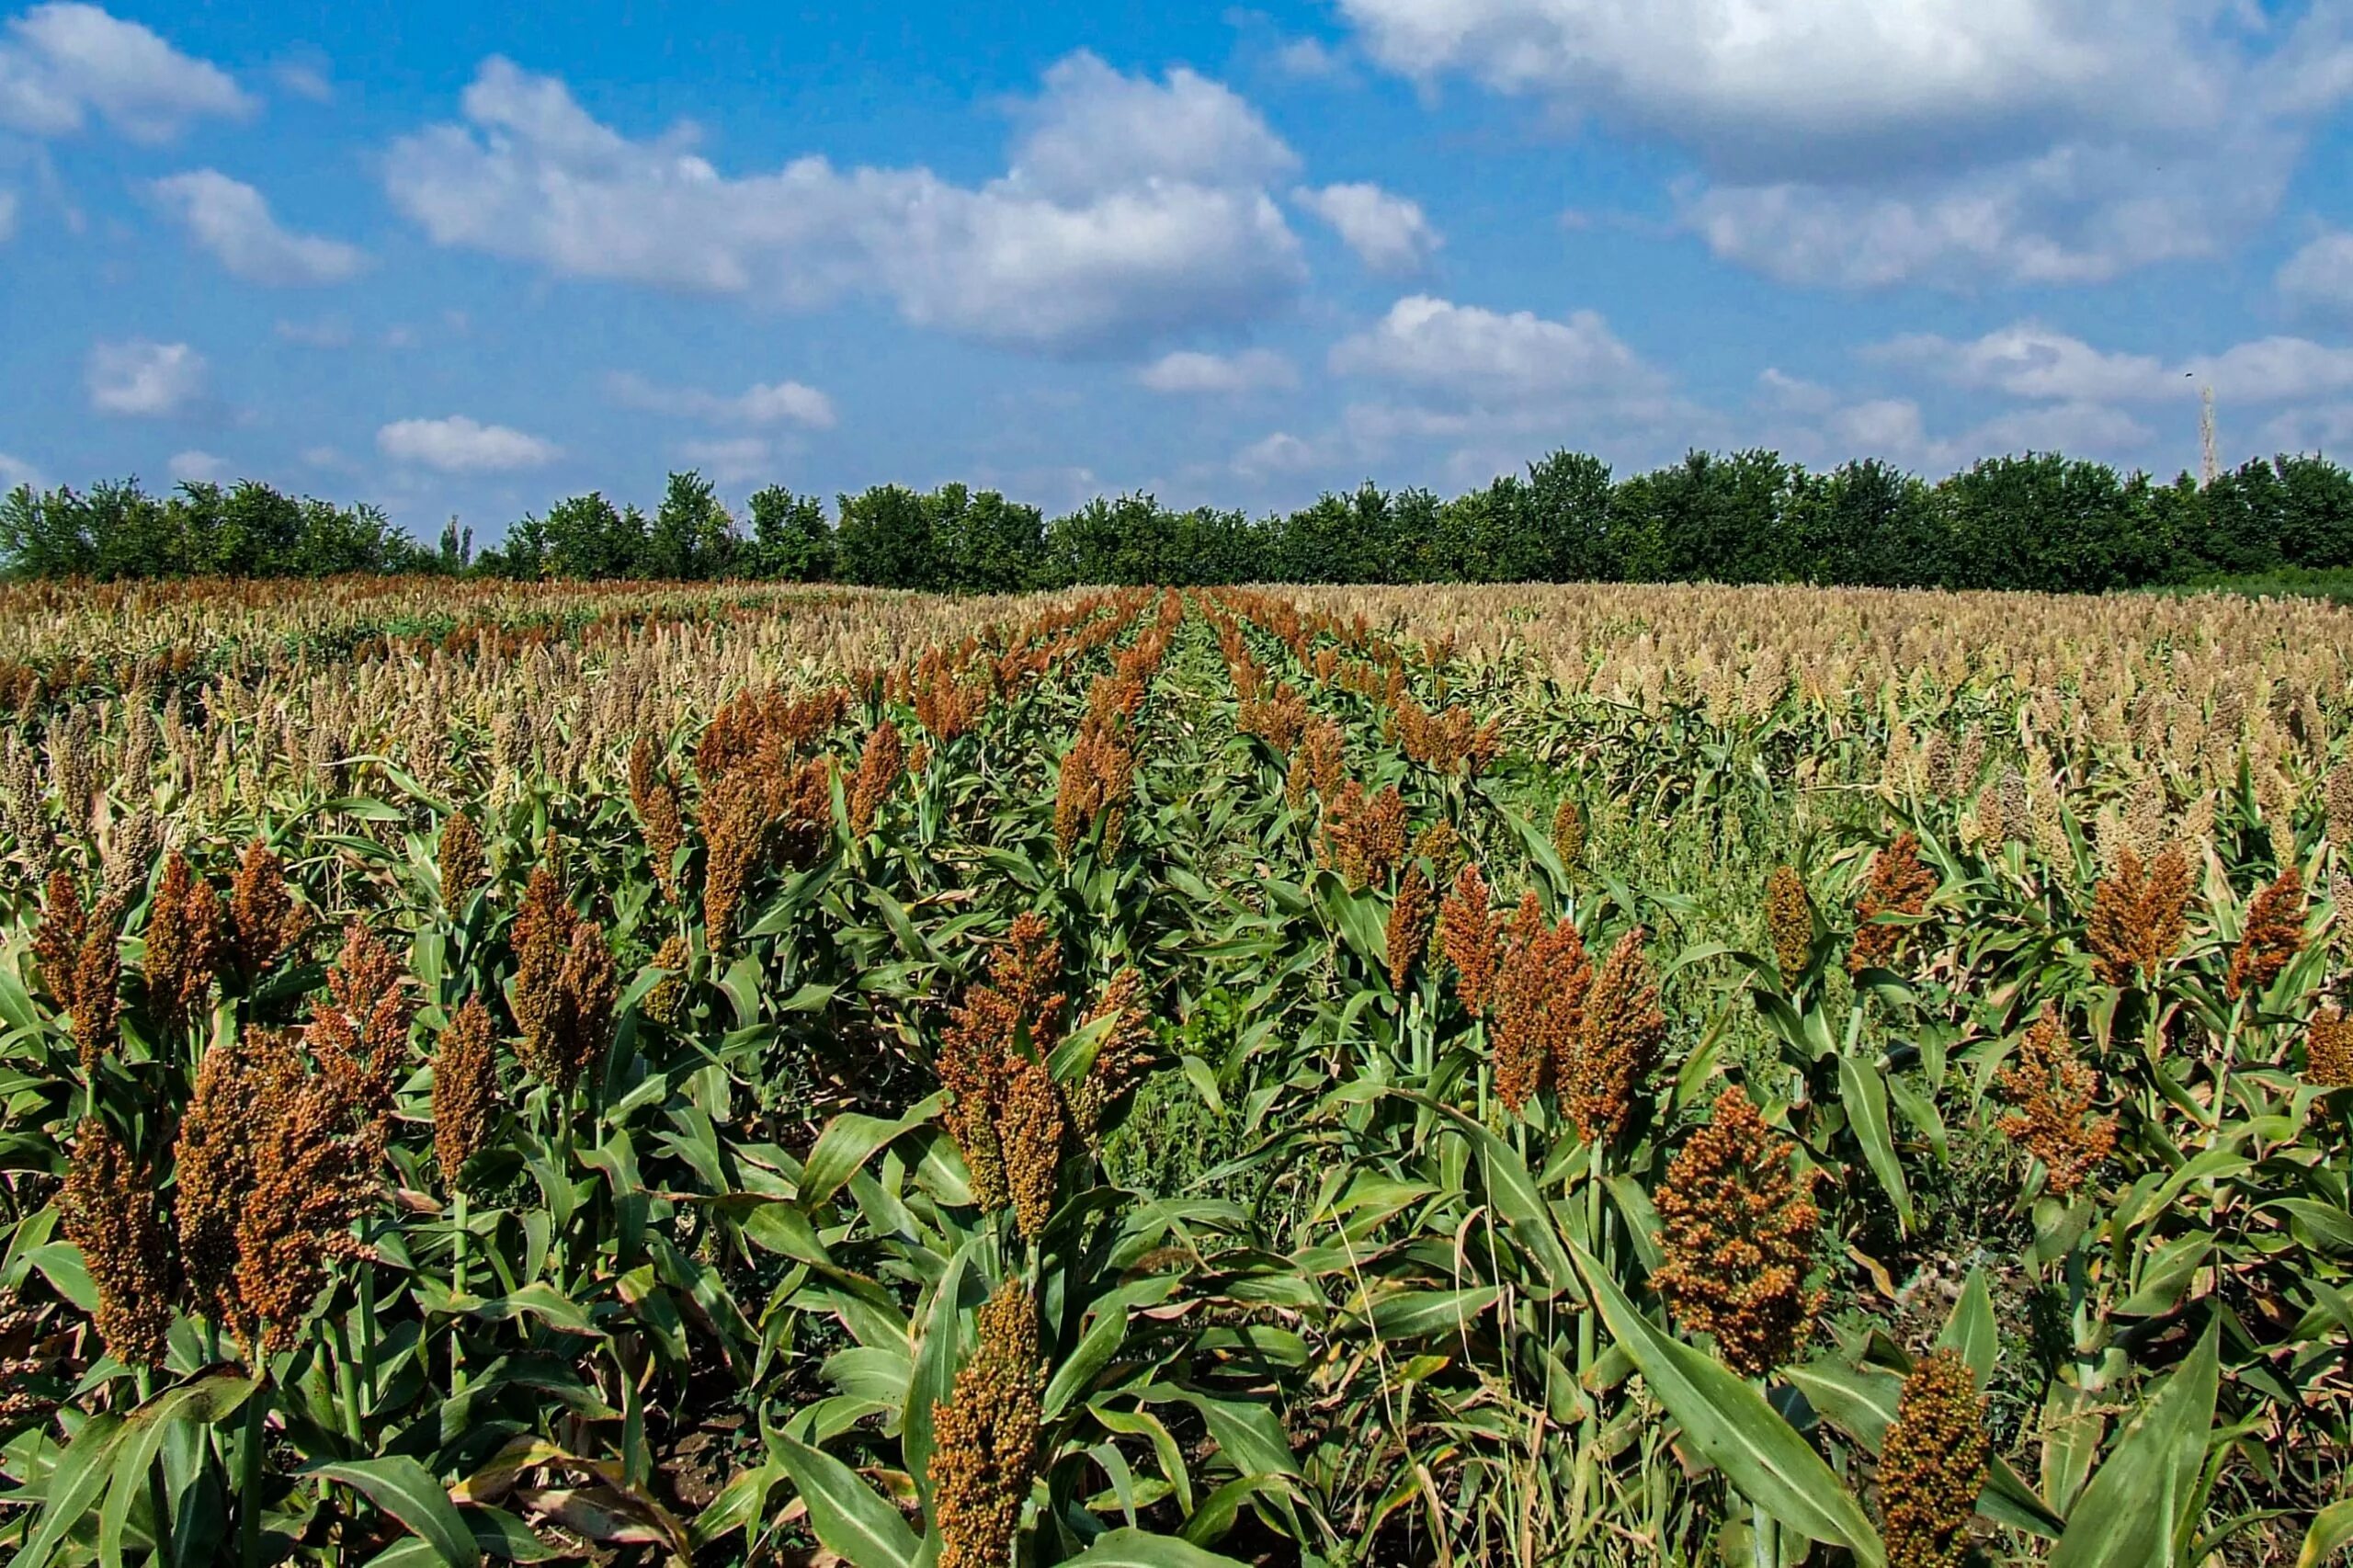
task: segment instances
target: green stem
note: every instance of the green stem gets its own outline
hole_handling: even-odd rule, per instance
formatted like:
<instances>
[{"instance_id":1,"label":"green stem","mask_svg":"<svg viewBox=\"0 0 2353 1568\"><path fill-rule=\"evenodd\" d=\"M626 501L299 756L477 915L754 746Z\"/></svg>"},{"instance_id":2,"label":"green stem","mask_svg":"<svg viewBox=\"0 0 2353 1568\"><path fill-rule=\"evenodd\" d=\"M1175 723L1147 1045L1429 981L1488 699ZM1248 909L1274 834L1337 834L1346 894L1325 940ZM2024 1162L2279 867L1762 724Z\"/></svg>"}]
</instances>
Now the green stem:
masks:
<instances>
[{"instance_id":1,"label":"green stem","mask_svg":"<svg viewBox=\"0 0 2353 1568\"><path fill-rule=\"evenodd\" d=\"M153 1562L160 1565L171 1560L170 1517L161 1465L159 1459L149 1464L146 1480L153 1518L154 1550ZM136 1374L135 1385L140 1404L143 1406L153 1395L153 1375L151 1369L142 1368Z\"/></svg>"},{"instance_id":2,"label":"green stem","mask_svg":"<svg viewBox=\"0 0 2353 1568\"><path fill-rule=\"evenodd\" d=\"M240 1560L244 1568L262 1568L261 1518L264 1447L269 1391L266 1370L260 1374L265 1381L246 1401L240 1452L236 1503L239 1519Z\"/></svg>"},{"instance_id":3,"label":"green stem","mask_svg":"<svg viewBox=\"0 0 2353 1568\"><path fill-rule=\"evenodd\" d=\"M467 1289L469 1234L469 1199L461 1187L453 1198L454 1235L452 1244L451 1279L453 1295L463 1296ZM449 1342L449 1377L452 1394L461 1392L465 1385L460 1326L462 1313L452 1315Z\"/></svg>"},{"instance_id":4,"label":"green stem","mask_svg":"<svg viewBox=\"0 0 2353 1568\"><path fill-rule=\"evenodd\" d=\"M1751 1531L1752 1562L1758 1568L1779 1568L1778 1525L1761 1506L1751 1502Z\"/></svg>"}]
</instances>

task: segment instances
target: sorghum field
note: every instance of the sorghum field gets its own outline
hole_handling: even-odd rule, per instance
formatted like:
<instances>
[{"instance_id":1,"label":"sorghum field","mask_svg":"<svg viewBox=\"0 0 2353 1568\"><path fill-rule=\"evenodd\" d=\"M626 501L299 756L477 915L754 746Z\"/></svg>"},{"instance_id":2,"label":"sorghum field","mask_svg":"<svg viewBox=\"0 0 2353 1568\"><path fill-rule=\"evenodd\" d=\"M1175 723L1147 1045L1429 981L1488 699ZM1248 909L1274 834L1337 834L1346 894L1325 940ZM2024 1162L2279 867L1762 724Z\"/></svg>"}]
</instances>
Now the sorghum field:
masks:
<instances>
[{"instance_id":1,"label":"sorghum field","mask_svg":"<svg viewBox=\"0 0 2353 1568\"><path fill-rule=\"evenodd\" d=\"M2318 1564L2353 1536L2352 1024L2336 1010L2353 944L2353 611L2267 601L1679 587L1131 592L970 600L790 586L540 585L404 580L0 589L0 1539L17 1563L1023 1563Z\"/></svg>"}]
</instances>

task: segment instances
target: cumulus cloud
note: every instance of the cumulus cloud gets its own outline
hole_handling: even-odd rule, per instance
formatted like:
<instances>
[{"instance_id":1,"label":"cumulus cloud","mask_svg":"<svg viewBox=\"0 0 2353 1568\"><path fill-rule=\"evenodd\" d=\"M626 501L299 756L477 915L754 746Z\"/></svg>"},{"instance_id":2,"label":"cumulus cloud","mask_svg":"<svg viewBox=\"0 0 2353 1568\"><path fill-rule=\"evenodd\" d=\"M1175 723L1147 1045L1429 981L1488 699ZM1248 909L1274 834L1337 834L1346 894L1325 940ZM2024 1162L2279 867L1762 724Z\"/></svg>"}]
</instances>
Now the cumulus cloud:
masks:
<instances>
[{"instance_id":1,"label":"cumulus cloud","mask_svg":"<svg viewBox=\"0 0 2353 1568\"><path fill-rule=\"evenodd\" d=\"M2294 306L2321 312L2353 315L2353 233L2334 231L2319 235L2303 245L2280 267L2275 281L2280 295Z\"/></svg>"},{"instance_id":2,"label":"cumulus cloud","mask_svg":"<svg viewBox=\"0 0 2353 1568\"><path fill-rule=\"evenodd\" d=\"M2353 389L2353 348L2324 345L2305 338L2279 335L2241 343L2221 352L2174 359L2099 350L2078 337L2025 322L1961 343L1933 335L1907 335L1866 350L1874 358L1915 367L1955 386L2000 392L2019 398L2085 403L2161 401L2185 396L2185 389L2210 385L2220 398L2247 402L2278 402L2309 398Z\"/></svg>"},{"instance_id":3,"label":"cumulus cloud","mask_svg":"<svg viewBox=\"0 0 2353 1568\"><path fill-rule=\"evenodd\" d=\"M1443 241L1416 202L1392 194L1371 183L1341 183L1316 188L1302 187L1292 191L1293 201L1327 222L1366 267L1375 272L1393 276L1410 275L1423 269Z\"/></svg>"},{"instance_id":4,"label":"cumulus cloud","mask_svg":"<svg viewBox=\"0 0 2353 1568\"><path fill-rule=\"evenodd\" d=\"M176 453L168 460L167 470L172 479L184 483L218 483L228 478L230 465L226 460L201 450L192 449Z\"/></svg>"},{"instance_id":5,"label":"cumulus cloud","mask_svg":"<svg viewBox=\"0 0 2353 1568\"><path fill-rule=\"evenodd\" d=\"M206 62L185 55L143 25L116 17L96 6L75 3L41 4L8 20L0 45L0 127L43 138L79 132L94 115L131 139L147 143L169 141L194 120L208 117L239 119L251 114L255 103L226 73Z\"/></svg>"},{"instance_id":6,"label":"cumulus cloud","mask_svg":"<svg viewBox=\"0 0 2353 1568\"><path fill-rule=\"evenodd\" d=\"M205 358L186 343L161 344L140 338L119 342L102 342L93 347L85 369L85 384L92 408L103 414L161 418L182 412L202 396L207 370Z\"/></svg>"},{"instance_id":7,"label":"cumulus cloud","mask_svg":"<svg viewBox=\"0 0 2353 1568\"><path fill-rule=\"evenodd\" d=\"M2293 23L2210 0L1922 0L1894 6L1873 0L1673 0L1635 7L1618 0L1342 0L1370 56L1416 79L1456 74L1686 149L1704 174L1678 192L1687 222L1721 255L1785 278L1850 284L2089 281L2153 261L2212 253L2273 210L2313 125L2353 90L2353 28L2342 6L2312 6Z\"/></svg>"},{"instance_id":8,"label":"cumulus cloud","mask_svg":"<svg viewBox=\"0 0 2353 1568\"><path fill-rule=\"evenodd\" d=\"M265 198L253 187L207 167L153 181L148 187L153 199L233 275L252 282L272 285L324 284L347 279L361 269L366 258L358 247L335 240L288 231L277 222Z\"/></svg>"},{"instance_id":9,"label":"cumulus cloud","mask_svg":"<svg viewBox=\"0 0 2353 1568\"><path fill-rule=\"evenodd\" d=\"M1308 442L1288 432L1276 431L1245 448L1233 458L1232 466L1238 474L1254 479L1308 472L1322 462L1322 455Z\"/></svg>"},{"instance_id":10,"label":"cumulus cloud","mask_svg":"<svg viewBox=\"0 0 2353 1568\"><path fill-rule=\"evenodd\" d=\"M18 206L18 199L14 191L0 187L0 243L4 243L14 235Z\"/></svg>"},{"instance_id":11,"label":"cumulus cloud","mask_svg":"<svg viewBox=\"0 0 2353 1568\"><path fill-rule=\"evenodd\" d=\"M588 116L563 83L495 58L485 62L462 97L463 124L439 124L394 142L385 162L391 199L436 242L526 261L559 275L615 279L811 308L854 294L880 295L907 321L986 341L1063 354L1120 348L1177 330L1239 322L1263 313L1294 292L1304 278L1298 244L1268 190L1297 161L1248 104L1222 85L1179 67L1158 79L1125 76L1084 52L1052 67L1039 96L1020 108L1007 172L978 187L959 186L923 168L838 167L821 156L800 157L771 172L730 175L699 152L699 131L685 123L652 139L632 139Z\"/></svg>"},{"instance_id":12,"label":"cumulus cloud","mask_svg":"<svg viewBox=\"0 0 2353 1568\"><path fill-rule=\"evenodd\" d=\"M37 490L49 488L47 478L38 467L23 460L0 451L0 492L12 491L19 486L29 486Z\"/></svg>"},{"instance_id":13,"label":"cumulus cloud","mask_svg":"<svg viewBox=\"0 0 2353 1568\"><path fill-rule=\"evenodd\" d=\"M828 430L837 423L832 401L822 391L797 381L756 384L740 394L723 395L695 389L662 387L629 372L616 372L608 379L608 394L622 406L717 422L759 426L787 424Z\"/></svg>"},{"instance_id":14,"label":"cumulus cloud","mask_svg":"<svg viewBox=\"0 0 2353 1568\"><path fill-rule=\"evenodd\" d=\"M436 419L414 418L390 423L378 429L377 447L387 457L447 472L481 472L513 471L544 466L561 455L561 449L551 442L504 426L480 423L462 415Z\"/></svg>"},{"instance_id":15,"label":"cumulus cloud","mask_svg":"<svg viewBox=\"0 0 2353 1568\"><path fill-rule=\"evenodd\" d=\"M1138 371L1137 381L1152 391L1171 394L1233 395L1261 390L1296 386L1299 378L1295 367L1283 355L1268 349L1249 349L1230 355L1188 350L1171 351Z\"/></svg>"},{"instance_id":16,"label":"cumulus cloud","mask_svg":"<svg viewBox=\"0 0 2353 1568\"><path fill-rule=\"evenodd\" d=\"M1540 395L1612 401L1662 392L1665 379L1617 338L1599 313L1584 310L1558 321L1523 311L1506 314L1417 294L1398 300L1380 323L1338 343L1330 353L1330 367L1336 373L1369 377L1483 401Z\"/></svg>"}]
</instances>

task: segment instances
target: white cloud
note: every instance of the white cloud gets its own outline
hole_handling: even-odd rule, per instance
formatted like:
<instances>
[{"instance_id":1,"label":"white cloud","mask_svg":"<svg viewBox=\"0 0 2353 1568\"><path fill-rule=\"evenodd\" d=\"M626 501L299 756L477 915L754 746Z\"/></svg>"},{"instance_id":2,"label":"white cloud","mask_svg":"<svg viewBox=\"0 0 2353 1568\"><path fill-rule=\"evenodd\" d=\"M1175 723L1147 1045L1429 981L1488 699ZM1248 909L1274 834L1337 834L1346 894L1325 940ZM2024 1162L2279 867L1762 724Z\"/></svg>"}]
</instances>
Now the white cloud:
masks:
<instances>
[{"instance_id":1,"label":"white cloud","mask_svg":"<svg viewBox=\"0 0 2353 1568\"><path fill-rule=\"evenodd\" d=\"M199 449L187 449L173 455L167 462L168 472L175 481L186 483L217 483L226 479L230 470L228 460Z\"/></svg>"},{"instance_id":2,"label":"white cloud","mask_svg":"<svg viewBox=\"0 0 2353 1568\"><path fill-rule=\"evenodd\" d=\"M827 430L836 424L835 409L824 392L797 381L756 384L741 393L724 396L696 389L676 389L658 386L634 374L619 371L607 379L610 396L624 406L695 418L756 426L790 424Z\"/></svg>"},{"instance_id":3,"label":"white cloud","mask_svg":"<svg viewBox=\"0 0 2353 1568\"><path fill-rule=\"evenodd\" d=\"M377 432L377 447L385 456L447 472L501 472L544 466L561 455L560 448L546 440L501 425L483 425L463 415L437 419L412 418L387 424Z\"/></svg>"},{"instance_id":4,"label":"white cloud","mask_svg":"<svg viewBox=\"0 0 2353 1568\"><path fill-rule=\"evenodd\" d=\"M49 488L48 480L40 469L28 461L6 453L0 453L0 493L12 491L21 485L40 490Z\"/></svg>"},{"instance_id":5,"label":"white cloud","mask_svg":"<svg viewBox=\"0 0 2353 1568\"><path fill-rule=\"evenodd\" d=\"M1400 299L1377 324L1337 344L1329 358L1336 373L1371 377L1483 401L1533 396L1614 401L1662 392L1665 379L1613 335L1601 315L1583 310L1563 320L1551 320L1525 311L1506 314L1420 295Z\"/></svg>"},{"instance_id":6,"label":"white cloud","mask_svg":"<svg viewBox=\"0 0 2353 1568\"><path fill-rule=\"evenodd\" d=\"M983 340L1062 353L1124 347L1175 330L1251 319L1291 295L1304 278L1297 243L1267 187L1297 161L1250 107L1225 88L1180 67L1158 80L1124 76L1083 53L1052 67L1039 97L1022 108L1007 173L976 187L955 185L922 168L837 167L820 156L801 157L772 172L730 176L696 151L699 131L685 124L650 140L633 140L589 117L561 81L490 59L463 95L464 125L440 124L394 142L385 163L394 204L438 242L527 261L556 273L761 299L803 309L863 292L887 299L905 320Z\"/></svg>"},{"instance_id":7,"label":"white cloud","mask_svg":"<svg viewBox=\"0 0 2353 1568\"><path fill-rule=\"evenodd\" d=\"M772 447L767 439L756 437L681 442L676 450L679 458L691 467L702 472L716 483L733 484L767 476L771 471Z\"/></svg>"},{"instance_id":8,"label":"white cloud","mask_svg":"<svg viewBox=\"0 0 2353 1568\"><path fill-rule=\"evenodd\" d=\"M1301 187L1291 192L1293 200L1328 223L1365 266L1377 273L1393 276L1410 275L1423 269L1443 241L1416 203L1369 183L1342 183L1314 188Z\"/></svg>"},{"instance_id":9,"label":"white cloud","mask_svg":"<svg viewBox=\"0 0 2353 1568\"><path fill-rule=\"evenodd\" d=\"M334 446L318 445L306 448L300 454L301 460L310 467L336 472L349 472L352 466L348 460Z\"/></svg>"},{"instance_id":10,"label":"white cloud","mask_svg":"<svg viewBox=\"0 0 2353 1568\"><path fill-rule=\"evenodd\" d=\"M2342 462L2347 447L2353 447L2353 403L2343 403L2291 411L2276 416L2263 426L2261 437L2264 448L2269 452L2290 453L2331 452Z\"/></svg>"},{"instance_id":11,"label":"white cloud","mask_svg":"<svg viewBox=\"0 0 2353 1568\"><path fill-rule=\"evenodd\" d=\"M2344 5L2313 5L2293 22L2219 0L1342 0L1373 58L1418 80L1455 74L1688 150L1705 175L1677 192L1687 223L1721 255L1785 278L1848 284L2087 281L2160 260L2215 253L2273 211L2311 128L2353 89L2353 42Z\"/></svg>"},{"instance_id":12,"label":"white cloud","mask_svg":"<svg viewBox=\"0 0 2353 1568\"><path fill-rule=\"evenodd\" d=\"M2195 388L2211 385L2221 399L2261 403L2303 399L2353 389L2353 348L2326 346L2304 338L2276 335L2236 345L2218 354L2199 355L2170 362L2150 356L2102 351L2076 337L2024 322L1962 343L1927 334L1899 338L1864 351L1872 358L1919 368L1951 384L2030 399L2081 403L2154 402L2194 395Z\"/></svg>"},{"instance_id":13,"label":"white cloud","mask_svg":"<svg viewBox=\"0 0 2353 1568\"><path fill-rule=\"evenodd\" d=\"M2296 306L2325 312L2353 314L2353 232L2332 231L2316 237L2299 249L2279 271L2275 282L2283 298Z\"/></svg>"},{"instance_id":14,"label":"white cloud","mask_svg":"<svg viewBox=\"0 0 2353 1568\"><path fill-rule=\"evenodd\" d=\"M1136 379L1144 387L1162 393L1230 395L1266 389L1289 388L1298 384L1297 369L1286 357L1268 349L1248 349L1229 356L1188 350L1172 351L1138 371Z\"/></svg>"},{"instance_id":15,"label":"white cloud","mask_svg":"<svg viewBox=\"0 0 2353 1568\"><path fill-rule=\"evenodd\" d=\"M144 142L167 142L195 119L209 117L241 119L252 113L255 102L220 68L181 53L145 26L115 17L95 5L42 4L9 19L0 48L0 127L43 138L78 132L94 114L128 137Z\"/></svg>"},{"instance_id":16,"label":"white cloud","mask_svg":"<svg viewBox=\"0 0 2353 1568\"><path fill-rule=\"evenodd\" d=\"M14 191L0 187L0 244L13 237L18 208L18 198Z\"/></svg>"},{"instance_id":17,"label":"white cloud","mask_svg":"<svg viewBox=\"0 0 2353 1568\"><path fill-rule=\"evenodd\" d=\"M1246 447L1234 457L1232 467L1243 476L1254 478L1302 472L1315 467L1323 459L1311 444L1287 432L1277 431Z\"/></svg>"},{"instance_id":18,"label":"white cloud","mask_svg":"<svg viewBox=\"0 0 2353 1568\"><path fill-rule=\"evenodd\" d=\"M148 190L228 272L247 281L274 285L324 284L347 279L361 268L367 259L359 248L340 241L291 232L278 224L260 191L208 167L153 181Z\"/></svg>"},{"instance_id":19,"label":"white cloud","mask_svg":"<svg viewBox=\"0 0 2353 1568\"><path fill-rule=\"evenodd\" d=\"M1347 74L1347 67L1337 52L1320 40L1311 37L1300 37L1284 40L1275 50L1273 60L1278 68L1288 74L1303 79L1314 80L1339 77Z\"/></svg>"},{"instance_id":20,"label":"white cloud","mask_svg":"<svg viewBox=\"0 0 2353 1568\"><path fill-rule=\"evenodd\" d=\"M320 104L331 102L335 93L325 56L316 53L301 53L272 65L270 74L280 90L291 96Z\"/></svg>"},{"instance_id":21,"label":"white cloud","mask_svg":"<svg viewBox=\"0 0 2353 1568\"><path fill-rule=\"evenodd\" d=\"M167 416L184 410L202 394L207 369L205 358L186 343L160 344L141 338L97 345L90 353L85 370L85 383L93 408L103 413L138 416Z\"/></svg>"}]
</instances>

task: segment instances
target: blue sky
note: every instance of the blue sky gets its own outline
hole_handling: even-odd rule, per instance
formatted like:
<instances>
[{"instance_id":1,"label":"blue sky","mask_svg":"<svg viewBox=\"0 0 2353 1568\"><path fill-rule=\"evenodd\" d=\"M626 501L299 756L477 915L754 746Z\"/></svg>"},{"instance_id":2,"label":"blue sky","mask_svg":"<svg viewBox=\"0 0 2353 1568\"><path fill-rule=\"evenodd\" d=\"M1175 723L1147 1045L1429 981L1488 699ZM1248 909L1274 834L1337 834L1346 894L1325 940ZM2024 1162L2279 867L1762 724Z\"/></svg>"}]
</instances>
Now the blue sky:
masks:
<instances>
[{"instance_id":1,"label":"blue sky","mask_svg":"<svg viewBox=\"0 0 2353 1568\"><path fill-rule=\"evenodd\" d=\"M1357 0L1246 8L943 5L789 14L769 6L285 6L48 5L0 13L0 482L255 477L309 493L375 501L424 535L454 511L483 536L577 490L650 502L669 467L699 466L734 500L768 481L827 494L881 481L989 483L1057 510L1092 494L1146 488L1173 502L1285 506L1366 477L1456 491L1563 445L1643 467L1699 447L1772 446L1808 463L1876 455L1936 473L1991 452L2054 448L2168 473L2196 461L2197 388L2216 391L2224 458L2353 446L2353 0Z\"/></svg>"}]
</instances>

